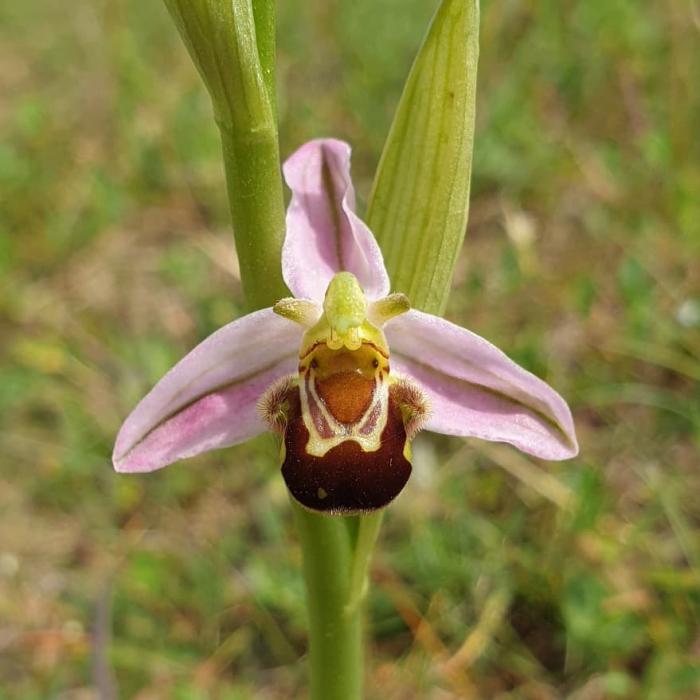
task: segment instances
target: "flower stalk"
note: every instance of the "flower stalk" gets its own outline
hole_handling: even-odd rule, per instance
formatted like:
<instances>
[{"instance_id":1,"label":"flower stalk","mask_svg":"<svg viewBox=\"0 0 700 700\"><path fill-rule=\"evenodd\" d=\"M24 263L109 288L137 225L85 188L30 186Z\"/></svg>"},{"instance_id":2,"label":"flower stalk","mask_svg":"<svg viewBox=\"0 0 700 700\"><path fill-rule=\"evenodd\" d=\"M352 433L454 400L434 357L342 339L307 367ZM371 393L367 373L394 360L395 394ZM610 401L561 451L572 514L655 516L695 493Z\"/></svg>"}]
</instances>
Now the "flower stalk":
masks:
<instances>
[{"instance_id":1,"label":"flower stalk","mask_svg":"<svg viewBox=\"0 0 700 700\"><path fill-rule=\"evenodd\" d=\"M307 601L311 700L359 700L362 696L363 672L362 623L362 606L358 604L349 609L348 604L352 596L351 574L355 549L349 522L351 518L319 515L303 508L292 499L295 522L303 554L303 569Z\"/></svg>"},{"instance_id":2,"label":"flower stalk","mask_svg":"<svg viewBox=\"0 0 700 700\"><path fill-rule=\"evenodd\" d=\"M166 5L211 97L215 119L220 130L229 201L244 293L251 309L262 308L284 295L286 291L280 273L279 263L284 232L284 210L274 92L274 5L270 0L166 0Z\"/></svg>"}]
</instances>

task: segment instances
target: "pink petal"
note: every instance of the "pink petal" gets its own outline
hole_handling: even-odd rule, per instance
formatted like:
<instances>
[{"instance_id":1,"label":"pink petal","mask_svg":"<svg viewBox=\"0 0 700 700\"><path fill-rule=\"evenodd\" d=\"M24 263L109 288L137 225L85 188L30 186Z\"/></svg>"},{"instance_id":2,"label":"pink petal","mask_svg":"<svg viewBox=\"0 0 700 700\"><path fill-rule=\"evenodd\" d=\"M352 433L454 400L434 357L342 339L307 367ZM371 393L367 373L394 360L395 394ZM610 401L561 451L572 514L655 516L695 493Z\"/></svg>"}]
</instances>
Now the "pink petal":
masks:
<instances>
[{"instance_id":1,"label":"pink petal","mask_svg":"<svg viewBox=\"0 0 700 700\"><path fill-rule=\"evenodd\" d=\"M389 290L389 281L380 249L372 233L355 213L355 195L350 176L350 148L346 143L332 139L318 139L305 144L286 161L283 168L286 181L293 193L286 217L287 229L282 258L283 274L286 284L296 297L322 301L328 284L335 273L345 270L354 273L368 298L375 299L386 295Z\"/></svg>"},{"instance_id":2,"label":"pink petal","mask_svg":"<svg viewBox=\"0 0 700 700\"><path fill-rule=\"evenodd\" d=\"M267 387L279 378L296 370L297 352L301 334L299 326L274 314L270 308L247 315L221 328L201 343L168 372L138 405L124 423L117 438L113 455L115 470L122 472L148 472L201 452L242 442L264 431L266 427L257 412L256 403Z\"/></svg>"},{"instance_id":3,"label":"pink petal","mask_svg":"<svg viewBox=\"0 0 700 700\"><path fill-rule=\"evenodd\" d=\"M438 317L413 310L388 322L384 329L392 352L392 368L415 379L431 399L432 413L426 425L427 430L446 434L477 437L486 440L509 443L528 453L544 459L557 460L576 456L578 449L573 422L569 408L560 395L544 382L512 361L498 349L480 336Z\"/></svg>"}]
</instances>

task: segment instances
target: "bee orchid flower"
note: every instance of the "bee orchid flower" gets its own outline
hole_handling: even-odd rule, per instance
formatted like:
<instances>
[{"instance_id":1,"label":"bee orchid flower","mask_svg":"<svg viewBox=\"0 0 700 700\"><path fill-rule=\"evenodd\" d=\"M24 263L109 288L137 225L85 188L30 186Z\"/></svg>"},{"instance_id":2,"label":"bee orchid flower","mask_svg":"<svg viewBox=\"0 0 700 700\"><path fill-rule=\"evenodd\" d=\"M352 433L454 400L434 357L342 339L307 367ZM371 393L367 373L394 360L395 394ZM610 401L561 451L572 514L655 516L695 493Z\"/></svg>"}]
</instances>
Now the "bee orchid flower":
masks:
<instances>
[{"instance_id":1,"label":"bee orchid flower","mask_svg":"<svg viewBox=\"0 0 700 700\"><path fill-rule=\"evenodd\" d=\"M410 442L420 429L507 443L539 458L557 460L574 457L578 450L570 409L558 393L480 336L436 316L412 309L404 294L390 294L390 284L379 247L367 225L356 215L348 144L322 138L303 145L283 166L285 179L292 192L282 257L283 278L294 297L231 322L207 338L165 375L137 406L120 429L112 457L117 472L149 472L202 452L240 443L269 429L280 434L282 474L293 497L306 508L327 513L349 514L374 510L387 505L403 488L411 472Z\"/></svg>"}]
</instances>

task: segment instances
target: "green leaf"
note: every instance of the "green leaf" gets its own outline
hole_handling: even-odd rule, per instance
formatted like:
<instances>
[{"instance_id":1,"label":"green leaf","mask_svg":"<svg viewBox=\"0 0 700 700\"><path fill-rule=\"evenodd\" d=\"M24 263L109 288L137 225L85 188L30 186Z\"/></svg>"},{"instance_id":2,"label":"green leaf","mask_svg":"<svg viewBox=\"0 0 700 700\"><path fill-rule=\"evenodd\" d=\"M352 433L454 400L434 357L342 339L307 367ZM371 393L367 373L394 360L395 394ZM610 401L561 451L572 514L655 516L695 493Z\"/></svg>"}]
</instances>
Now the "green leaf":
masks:
<instances>
[{"instance_id":1,"label":"green leaf","mask_svg":"<svg viewBox=\"0 0 700 700\"><path fill-rule=\"evenodd\" d=\"M479 14L478 0L444 0L435 16L407 80L379 165L368 207L367 219L381 246L394 290L406 293L415 307L434 313L442 313L447 300L454 266L465 235L467 220L474 130Z\"/></svg>"}]
</instances>

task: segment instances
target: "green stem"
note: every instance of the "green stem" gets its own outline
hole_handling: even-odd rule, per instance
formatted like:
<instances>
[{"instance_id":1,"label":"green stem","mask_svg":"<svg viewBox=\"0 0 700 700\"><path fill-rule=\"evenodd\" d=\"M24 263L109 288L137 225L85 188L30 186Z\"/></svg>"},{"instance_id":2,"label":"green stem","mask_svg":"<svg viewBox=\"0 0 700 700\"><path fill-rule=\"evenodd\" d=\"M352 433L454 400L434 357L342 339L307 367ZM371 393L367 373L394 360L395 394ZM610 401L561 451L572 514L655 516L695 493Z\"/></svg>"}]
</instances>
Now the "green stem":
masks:
<instances>
[{"instance_id":1,"label":"green stem","mask_svg":"<svg viewBox=\"0 0 700 700\"><path fill-rule=\"evenodd\" d=\"M267 307L287 294L281 275L280 262L285 220L275 105L275 29L274 0L164 0L211 97L215 116L221 135L230 206L244 292L250 309Z\"/></svg>"},{"instance_id":2,"label":"green stem","mask_svg":"<svg viewBox=\"0 0 700 700\"><path fill-rule=\"evenodd\" d=\"M281 251L285 228L285 216L281 174L276 109L275 59L276 55L275 28L275 0L251 0L259 69L267 97L268 110L250 110L249 114L256 115L251 119L236 119L232 128L219 121L231 214L244 292L250 308L256 309L269 306L288 294L281 275Z\"/></svg>"},{"instance_id":3,"label":"green stem","mask_svg":"<svg viewBox=\"0 0 700 700\"><path fill-rule=\"evenodd\" d=\"M366 595L368 587L368 570L371 557L379 532L383 516L383 511L375 511L359 517L359 524L354 549L350 575L350 588L346 612L350 615L360 606Z\"/></svg>"},{"instance_id":4,"label":"green stem","mask_svg":"<svg viewBox=\"0 0 700 700\"><path fill-rule=\"evenodd\" d=\"M292 500L292 506L303 553L303 570L306 588L309 623L309 647L311 679L310 700L359 700L362 696L363 661L362 644L361 605L355 605L351 610L348 606L351 593L351 571L353 564L352 538L346 523L342 517L321 515L305 510Z\"/></svg>"},{"instance_id":5,"label":"green stem","mask_svg":"<svg viewBox=\"0 0 700 700\"><path fill-rule=\"evenodd\" d=\"M244 291L250 308L256 309L268 306L288 294L281 277L280 257L284 231L284 209L279 164L279 153L276 128L254 130L230 129L220 123L223 152L232 220Z\"/></svg>"}]
</instances>

